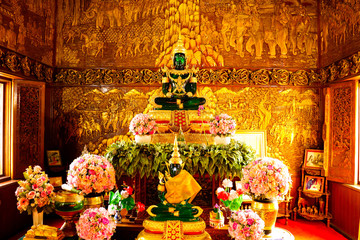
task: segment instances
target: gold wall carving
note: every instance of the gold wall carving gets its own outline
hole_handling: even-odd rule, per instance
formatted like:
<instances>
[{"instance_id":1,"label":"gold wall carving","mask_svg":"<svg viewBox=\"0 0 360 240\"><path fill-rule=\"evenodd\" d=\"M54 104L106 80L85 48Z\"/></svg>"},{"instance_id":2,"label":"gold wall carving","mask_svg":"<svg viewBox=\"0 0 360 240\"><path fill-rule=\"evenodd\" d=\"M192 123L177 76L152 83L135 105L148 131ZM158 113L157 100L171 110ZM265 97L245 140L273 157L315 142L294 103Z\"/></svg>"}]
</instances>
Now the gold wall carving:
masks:
<instances>
[{"instance_id":1,"label":"gold wall carving","mask_svg":"<svg viewBox=\"0 0 360 240\"><path fill-rule=\"evenodd\" d=\"M317 1L311 0L304 3L297 1L275 0L268 0L261 2L249 1L178 0L174 1L162 0L143 0L135 1L113 0L104 1L98 0L87 1L83 0L58 0L57 5L57 19L56 23L57 33L57 66L74 68L105 67L128 68L136 66L138 68L171 67L172 61L172 51L180 33L183 37L188 59L188 66L205 67L230 67L241 68L245 67L266 68L271 67L316 68L318 56L317 43Z\"/></svg>"},{"instance_id":2,"label":"gold wall carving","mask_svg":"<svg viewBox=\"0 0 360 240\"><path fill-rule=\"evenodd\" d=\"M291 71L283 69L275 69L271 70L267 69L252 70L242 69L221 69L217 70L207 69L201 69L198 73L198 80L199 84L207 84L216 85L220 84L261 85L280 85L301 86L318 85L324 82L320 74L315 72L312 70L308 71L304 70ZM148 69L125 69L121 70L107 69L90 69L84 70L66 69L62 69L55 75L54 83L58 84L75 85L110 84L144 84L149 85L161 83L161 71Z\"/></svg>"},{"instance_id":3,"label":"gold wall carving","mask_svg":"<svg viewBox=\"0 0 360 240\"><path fill-rule=\"evenodd\" d=\"M35 0L31 1L21 0L4 0L0 2L0 45L9 49L25 55L43 63L53 66L54 46L55 20L55 1L51 0Z\"/></svg>"},{"instance_id":4,"label":"gold wall carving","mask_svg":"<svg viewBox=\"0 0 360 240\"><path fill-rule=\"evenodd\" d=\"M303 160L304 148L321 148L321 125L322 121L320 111L320 88L274 87L259 86L255 87L244 87L240 85L222 86L199 86L198 95L205 96L208 101L205 107L205 113L214 114L226 112L236 119L238 130L267 130L267 149L268 155L285 161L291 168L294 173L298 171ZM161 86L148 86L128 87L124 86L52 86L51 88L54 104L51 126L56 137L52 139L54 146L63 146L62 152L68 153L73 151L73 155L69 155L67 159L73 159L79 155L86 144L90 152L103 153L108 145L120 139L132 139L128 132L129 123L134 115L138 113L147 112L152 109L151 100L161 92Z\"/></svg>"},{"instance_id":5,"label":"gold wall carving","mask_svg":"<svg viewBox=\"0 0 360 240\"><path fill-rule=\"evenodd\" d=\"M323 67L348 56L352 54L360 49L360 40L359 36L360 32L360 0L339 0L335 1L331 0L321 0L320 5L320 40L321 49L320 47L321 62L319 67Z\"/></svg>"},{"instance_id":6,"label":"gold wall carving","mask_svg":"<svg viewBox=\"0 0 360 240\"><path fill-rule=\"evenodd\" d=\"M45 65L37 61L32 60L25 56L23 56L7 49L0 47L0 69L6 70L16 74L21 74L29 78L34 79L39 81L54 82L54 75L53 77L54 70L53 68Z\"/></svg>"},{"instance_id":7,"label":"gold wall carving","mask_svg":"<svg viewBox=\"0 0 360 240\"><path fill-rule=\"evenodd\" d=\"M331 165L331 167L341 167L345 169L351 168L351 159L350 154L352 134L351 128L352 104L352 91L351 87L345 87L343 88L335 88L333 92L333 111L332 128L332 147L333 155Z\"/></svg>"}]
</instances>

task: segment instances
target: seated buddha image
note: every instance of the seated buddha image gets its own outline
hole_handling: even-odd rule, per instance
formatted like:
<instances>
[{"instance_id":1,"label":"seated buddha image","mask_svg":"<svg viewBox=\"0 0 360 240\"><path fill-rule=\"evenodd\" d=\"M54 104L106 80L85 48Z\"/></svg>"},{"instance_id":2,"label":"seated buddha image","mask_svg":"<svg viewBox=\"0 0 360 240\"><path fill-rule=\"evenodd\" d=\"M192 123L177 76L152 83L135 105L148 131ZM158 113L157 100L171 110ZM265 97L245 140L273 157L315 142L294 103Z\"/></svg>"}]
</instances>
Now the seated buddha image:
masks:
<instances>
[{"instance_id":1,"label":"seated buddha image","mask_svg":"<svg viewBox=\"0 0 360 240\"><path fill-rule=\"evenodd\" d=\"M194 206L190 203L201 189L200 185L196 181L190 173L183 169L184 164L183 164L178 151L177 139L175 137L174 151L171 158L167 164L168 171L165 172L165 175L160 172L159 175L159 180L158 191L160 200L159 204L150 206L147 210L150 216L150 220L157 221L178 220L186 222L200 221L199 217L203 211L200 207Z\"/></svg>"},{"instance_id":2,"label":"seated buddha image","mask_svg":"<svg viewBox=\"0 0 360 240\"><path fill-rule=\"evenodd\" d=\"M173 65L174 69L169 69L165 66L162 70L163 72L162 85L162 91L165 97L159 97L155 98L155 103L162 106L161 108L157 108L157 110L197 110L200 105L204 105L206 101L205 98L200 97L196 97L197 84L196 71L194 68L188 69L186 64L187 60L186 55L186 50L183 45L183 42L180 35L176 46L173 52Z\"/></svg>"}]
</instances>

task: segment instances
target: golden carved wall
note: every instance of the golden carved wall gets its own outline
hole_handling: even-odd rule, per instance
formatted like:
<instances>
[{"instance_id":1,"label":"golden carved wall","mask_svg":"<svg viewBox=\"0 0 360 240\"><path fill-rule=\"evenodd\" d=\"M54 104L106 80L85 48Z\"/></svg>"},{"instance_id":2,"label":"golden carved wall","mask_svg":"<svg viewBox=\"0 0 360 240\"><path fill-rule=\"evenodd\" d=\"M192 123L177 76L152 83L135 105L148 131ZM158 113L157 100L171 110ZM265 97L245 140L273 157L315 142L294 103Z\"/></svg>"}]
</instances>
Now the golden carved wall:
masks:
<instances>
[{"instance_id":1,"label":"golden carved wall","mask_svg":"<svg viewBox=\"0 0 360 240\"><path fill-rule=\"evenodd\" d=\"M237 121L237 129L242 130L267 130L267 149L268 155L285 161L296 174L303 160L304 149L322 147L321 134L320 89L313 87L245 87L238 85L224 86L200 86L198 94L206 97L209 102L205 105L206 111L214 113L227 113L233 116ZM142 86L80 86L55 86L51 87L53 98L53 119L51 123L53 135L52 143L60 147L70 161L78 156L86 144L90 152L102 153L109 144L120 139L126 139L131 136L127 135L129 123L135 114L148 111L153 108L149 101L161 92L161 87L156 85Z\"/></svg>"},{"instance_id":2,"label":"golden carved wall","mask_svg":"<svg viewBox=\"0 0 360 240\"><path fill-rule=\"evenodd\" d=\"M55 20L55 1L51 0L33 0L29 1L25 0L2 0L0 3L0 45L41 62L53 66L54 46Z\"/></svg>"},{"instance_id":3,"label":"golden carved wall","mask_svg":"<svg viewBox=\"0 0 360 240\"><path fill-rule=\"evenodd\" d=\"M299 1L271 0L254 1L228 0L181 0L169 1L165 0L139 1L111 0L106 1L94 0L90 1L80 0L59 0L57 7L57 67L78 67L82 68L97 67L108 67L127 68L131 67L148 68L167 66L171 65L171 53L180 33L183 37L188 57L188 64L203 67L245 67L258 68L275 67L298 68L316 68L318 59L317 40L317 0L310 0L303 4Z\"/></svg>"},{"instance_id":4,"label":"golden carved wall","mask_svg":"<svg viewBox=\"0 0 360 240\"><path fill-rule=\"evenodd\" d=\"M347 57L360 49L360 40L359 36L360 32L360 0L321 0L320 9L320 14L321 18L320 23L320 31L321 43L320 54L321 62L319 67L323 67L341 59Z\"/></svg>"}]
</instances>

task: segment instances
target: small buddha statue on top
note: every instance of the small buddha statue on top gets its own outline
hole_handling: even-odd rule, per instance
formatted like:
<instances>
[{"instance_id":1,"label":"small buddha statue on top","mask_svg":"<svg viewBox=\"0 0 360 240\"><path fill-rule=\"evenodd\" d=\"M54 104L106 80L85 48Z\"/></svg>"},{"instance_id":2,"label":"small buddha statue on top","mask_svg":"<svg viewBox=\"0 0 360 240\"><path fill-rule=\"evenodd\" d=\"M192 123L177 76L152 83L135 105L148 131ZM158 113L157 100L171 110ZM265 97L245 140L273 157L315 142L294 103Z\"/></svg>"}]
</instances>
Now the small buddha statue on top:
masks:
<instances>
[{"instance_id":1,"label":"small buddha statue on top","mask_svg":"<svg viewBox=\"0 0 360 240\"><path fill-rule=\"evenodd\" d=\"M181 35L179 35L179 39L176 46L173 51L173 65L174 69L169 69L165 67L161 70L163 71L162 86L162 91L165 97L159 97L155 98L155 103L162 106L156 110L197 110L200 105L204 105L206 101L205 98L200 97L196 97L197 83L197 79L196 74L197 70L195 68L189 69L187 67L186 49L184 47Z\"/></svg>"}]
</instances>

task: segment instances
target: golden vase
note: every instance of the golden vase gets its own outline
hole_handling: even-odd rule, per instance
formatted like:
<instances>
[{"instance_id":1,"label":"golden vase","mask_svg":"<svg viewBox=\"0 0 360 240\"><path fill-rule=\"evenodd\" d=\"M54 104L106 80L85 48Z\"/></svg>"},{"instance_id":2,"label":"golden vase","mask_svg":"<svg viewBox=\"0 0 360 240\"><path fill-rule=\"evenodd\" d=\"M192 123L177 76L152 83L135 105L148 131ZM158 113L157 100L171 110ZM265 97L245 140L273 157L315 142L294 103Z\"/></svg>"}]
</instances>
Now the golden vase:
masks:
<instances>
[{"instance_id":1,"label":"golden vase","mask_svg":"<svg viewBox=\"0 0 360 240\"><path fill-rule=\"evenodd\" d=\"M75 193L67 191L60 191L56 193L55 202L55 212L65 220L65 221L60 230L64 233L65 237L72 237L76 235L76 231L75 222L78 218L78 215L82 212L84 205L84 198L82 195Z\"/></svg>"},{"instance_id":2,"label":"golden vase","mask_svg":"<svg viewBox=\"0 0 360 240\"><path fill-rule=\"evenodd\" d=\"M275 226L275 224L279 207L278 206L278 201L275 199L254 199L252 203L252 208L254 212L256 212L265 223L265 226L264 231L265 235L269 235L272 231Z\"/></svg>"},{"instance_id":3,"label":"golden vase","mask_svg":"<svg viewBox=\"0 0 360 240\"><path fill-rule=\"evenodd\" d=\"M104 198L102 194L89 194L84 196L84 211L89 208L96 208L103 207L104 203Z\"/></svg>"}]
</instances>

